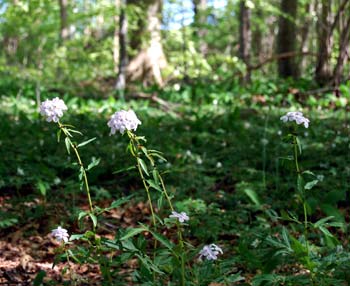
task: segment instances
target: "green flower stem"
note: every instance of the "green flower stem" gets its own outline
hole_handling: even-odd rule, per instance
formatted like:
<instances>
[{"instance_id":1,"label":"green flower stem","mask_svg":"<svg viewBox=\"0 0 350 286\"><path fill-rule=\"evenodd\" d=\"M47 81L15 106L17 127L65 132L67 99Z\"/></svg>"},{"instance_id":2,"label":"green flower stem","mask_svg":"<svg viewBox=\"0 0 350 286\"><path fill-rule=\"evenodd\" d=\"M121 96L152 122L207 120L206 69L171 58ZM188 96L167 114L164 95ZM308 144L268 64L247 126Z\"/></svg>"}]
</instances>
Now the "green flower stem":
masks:
<instances>
[{"instance_id":1,"label":"green flower stem","mask_svg":"<svg viewBox=\"0 0 350 286\"><path fill-rule=\"evenodd\" d=\"M178 221L177 224L177 232L180 245L182 251L181 258L181 280L182 278L181 285L184 286L185 286L186 282L185 277L185 267L184 248L184 243L180 225ZM170 198L165 187L164 181L163 180L160 174L158 172L158 177L160 181L163 192L168 202L171 211L174 211L174 209Z\"/></svg>"},{"instance_id":2,"label":"green flower stem","mask_svg":"<svg viewBox=\"0 0 350 286\"><path fill-rule=\"evenodd\" d=\"M297 174L300 175L300 169L298 163L298 149L297 136L295 135L293 135L293 139L294 151L294 158L296 169Z\"/></svg>"},{"instance_id":3,"label":"green flower stem","mask_svg":"<svg viewBox=\"0 0 350 286\"><path fill-rule=\"evenodd\" d=\"M70 137L68 132L64 126L59 122L58 123L59 127L63 132L68 140L70 145L74 151L75 154L78 162L78 164L81 168L84 180L85 186L86 191L88 199L90 210L90 212L93 212L93 207L91 198L89 185L86 171L81 159L80 155L76 146L70 139L69 137Z\"/></svg>"},{"instance_id":4,"label":"green flower stem","mask_svg":"<svg viewBox=\"0 0 350 286\"><path fill-rule=\"evenodd\" d=\"M309 247L307 239L308 235L308 225L307 208L306 203L305 190L303 190L302 197L303 204L304 220L304 231L305 241L308 254L309 252ZM298 145L297 136L295 135L293 135L294 155L295 166L298 178L298 182L301 176L300 169L298 161Z\"/></svg>"},{"instance_id":5,"label":"green flower stem","mask_svg":"<svg viewBox=\"0 0 350 286\"><path fill-rule=\"evenodd\" d=\"M141 165L139 160L138 159L140 158L138 153L138 149L137 147L139 144L138 140L136 139L134 134L130 132L128 132L129 137L131 141L132 150L132 154L135 158L137 162L137 168L139 172L141 178L145 189L147 194L149 204L151 212L153 225L156 227L156 220L151 197L149 187L143 173Z\"/></svg>"},{"instance_id":6,"label":"green flower stem","mask_svg":"<svg viewBox=\"0 0 350 286\"><path fill-rule=\"evenodd\" d=\"M84 166L82 162L78 151L76 147L76 145L71 142L71 146L73 149L76 155L78 162L82 169L83 175L84 180L87 194L90 208L90 211L93 212L93 207L91 198L90 193L89 185L86 171Z\"/></svg>"},{"instance_id":7,"label":"green flower stem","mask_svg":"<svg viewBox=\"0 0 350 286\"><path fill-rule=\"evenodd\" d=\"M137 159L137 167L141 178L143 182L144 187L146 191L148 199L151 212L152 216L152 220L154 227L156 227L156 223L155 214L153 207L152 201L149 188L143 174L141 166L139 161ZM137 156L136 158L138 158Z\"/></svg>"},{"instance_id":8,"label":"green flower stem","mask_svg":"<svg viewBox=\"0 0 350 286\"><path fill-rule=\"evenodd\" d=\"M66 257L67 258L67 262L69 271L69 275L72 282L74 283L73 275L72 270L70 263L69 255L68 251L65 246L66 245L64 245Z\"/></svg>"}]
</instances>

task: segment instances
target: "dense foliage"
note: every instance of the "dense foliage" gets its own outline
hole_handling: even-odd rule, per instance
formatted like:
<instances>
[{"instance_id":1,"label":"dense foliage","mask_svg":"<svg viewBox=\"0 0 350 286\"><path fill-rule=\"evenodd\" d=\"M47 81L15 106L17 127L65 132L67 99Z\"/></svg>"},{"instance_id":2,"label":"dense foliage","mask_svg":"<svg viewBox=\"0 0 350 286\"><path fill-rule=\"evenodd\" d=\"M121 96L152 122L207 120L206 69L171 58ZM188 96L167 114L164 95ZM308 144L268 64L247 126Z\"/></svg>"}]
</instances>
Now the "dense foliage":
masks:
<instances>
[{"instance_id":1,"label":"dense foliage","mask_svg":"<svg viewBox=\"0 0 350 286\"><path fill-rule=\"evenodd\" d=\"M92 1L0 0L0 40L4 47L0 52L0 238L0 283L44 285L287 285L348 285L350 281L349 215L350 151L350 121L349 114L350 86L349 73L350 1L305 1L274 0L244 1L110 0Z\"/></svg>"}]
</instances>

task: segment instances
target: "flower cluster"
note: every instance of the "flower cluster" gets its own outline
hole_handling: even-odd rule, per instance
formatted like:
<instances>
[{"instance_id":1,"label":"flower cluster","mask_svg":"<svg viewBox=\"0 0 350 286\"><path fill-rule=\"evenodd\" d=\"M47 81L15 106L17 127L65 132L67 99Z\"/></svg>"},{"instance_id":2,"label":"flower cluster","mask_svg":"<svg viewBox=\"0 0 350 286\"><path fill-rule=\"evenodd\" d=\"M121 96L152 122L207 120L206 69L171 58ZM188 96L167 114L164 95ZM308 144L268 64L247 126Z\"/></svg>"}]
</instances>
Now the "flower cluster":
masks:
<instances>
[{"instance_id":1,"label":"flower cluster","mask_svg":"<svg viewBox=\"0 0 350 286\"><path fill-rule=\"evenodd\" d=\"M221 254L223 254L223 252L221 248L215 244L211 244L209 245L205 245L202 249L199 254L200 254L199 259L203 259L201 258L204 257L208 260L216 260L218 255Z\"/></svg>"},{"instance_id":2,"label":"flower cluster","mask_svg":"<svg viewBox=\"0 0 350 286\"><path fill-rule=\"evenodd\" d=\"M54 236L57 241L62 242L60 241L68 242L69 236L68 231L60 226L56 229L52 230L51 234Z\"/></svg>"},{"instance_id":3,"label":"flower cluster","mask_svg":"<svg viewBox=\"0 0 350 286\"><path fill-rule=\"evenodd\" d=\"M63 116L64 111L68 109L63 100L62 100L57 97L49 101L48 99L43 102L40 106L40 114L44 116L48 122L58 122L59 118Z\"/></svg>"},{"instance_id":4,"label":"flower cluster","mask_svg":"<svg viewBox=\"0 0 350 286\"><path fill-rule=\"evenodd\" d=\"M134 111L130 110L128 111L122 110L113 114L107 125L111 128L111 130L110 134L112 135L116 133L116 131L118 131L122 134L127 130L131 130L136 131L137 127L141 124L141 122L137 117Z\"/></svg>"},{"instance_id":5,"label":"flower cluster","mask_svg":"<svg viewBox=\"0 0 350 286\"><path fill-rule=\"evenodd\" d=\"M180 223L184 223L184 222L189 220L189 216L184 212L179 213L175 211L172 211L172 214L168 217L172 218L176 218L178 219Z\"/></svg>"},{"instance_id":6,"label":"flower cluster","mask_svg":"<svg viewBox=\"0 0 350 286\"><path fill-rule=\"evenodd\" d=\"M287 123L289 121L295 121L298 125L303 124L305 128L308 128L309 126L310 120L302 115L304 114L300 112L288 112L288 113L280 118L284 123Z\"/></svg>"}]
</instances>

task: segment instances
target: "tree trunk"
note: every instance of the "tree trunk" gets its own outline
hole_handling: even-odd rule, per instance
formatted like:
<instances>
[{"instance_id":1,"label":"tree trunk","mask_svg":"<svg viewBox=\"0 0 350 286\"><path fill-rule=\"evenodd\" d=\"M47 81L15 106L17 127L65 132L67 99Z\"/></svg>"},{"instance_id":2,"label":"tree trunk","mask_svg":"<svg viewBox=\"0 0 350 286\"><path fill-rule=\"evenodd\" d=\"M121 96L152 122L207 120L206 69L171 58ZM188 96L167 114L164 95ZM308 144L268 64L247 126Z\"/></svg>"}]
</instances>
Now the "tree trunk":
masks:
<instances>
[{"instance_id":1,"label":"tree trunk","mask_svg":"<svg viewBox=\"0 0 350 286\"><path fill-rule=\"evenodd\" d=\"M315 77L316 81L320 84L325 84L330 81L331 75L331 71L330 60L332 44L332 32L331 9L331 0L322 0L322 8L321 17L319 18L318 25L319 28L318 33L318 54L319 54L316 66Z\"/></svg>"},{"instance_id":2,"label":"tree trunk","mask_svg":"<svg viewBox=\"0 0 350 286\"><path fill-rule=\"evenodd\" d=\"M254 30L252 33L252 48L254 52L254 54L258 59L260 63L262 61L264 57L263 42L263 33L261 28L260 25L256 25ZM261 8L259 6L255 8L256 10L256 17L260 19L263 19L263 14Z\"/></svg>"},{"instance_id":3,"label":"tree trunk","mask_svg":"<svg viewBox=\"0 0 350 286\"><path fill-rule=\"evenodd\" d=\"M115 9L114 24L115 25L113 41L113 55L114 67L114 71L117 75L118 74L119 68L119 41L120 25L120 19L121 7L120 0L116 0L114 1L115 5Z\"/></svg>"},{"instance_id":4,"label":"tree trunk","mask_svg":"<svg viewBox=\"0 0 350 286\"><path fill-rule=\"evenodd\" d=\"M138 53L130 62L127 69L128 80L132 81L137 80L142 80L144 84L155 83L162 87L163 81L161 74L161 70L166 67L167 63L162 46L160 29L161 25L162 0L146 0L142 1L136 0L129 0L128 3L140 6L146 13L146 20L139 19L138 24L138 31L132 35L132 38L130 44L133 49L138 51ZM146 39L148 39L144 44L141 39Z\"/></svg>"},{"instance_id":5,"label":"tree trunk","mask_svg":"<svg viewBox=\"0 0 350 286\"><path fill-rule=\"evenodd\" d=\"M251 40L250 17L251 11L250 13L250 9L246 6L246 2L245 0L241 0L240 3L240 18L239 41L239 55L243 62L245 63L247 71L243 79L245 83L250 81L250 60Z\"/></svg>"},{"instance_id":6,"label":"tree trunk","mask_svg":"<svg viewBox=\"0 0 350 286\"><path fill-rule=\"evenodd\" d=\"M117 79L116 84L116 89L119 90L124 90L126 85L126 76L128 61L128 57L126 47L127 49L127 41L128 23L125 8L126 10L127 0L122 0L122 2L120 6L119 25L119 31L118 36L119 42L118 47L119 45L119 53L118 51L119 59L119 63ZM119 2L120 1L116 0L116 5L118 1Z\"/></svg>"},{"instance_id":7,"label":"tree trunk","mask_svg":"<svg viewBox=\"0 0 350 286\"><path fill-rule=\"evenodd\" d=\"M334 83L337 87L340 84L344 67L344 63L346 62L349 57L349 55L347 51L349 46L350 36L350 15L349 17L346 24L346 25L342 31L341 33L340 40L339 55L337 61L337 63L334 69L333 76Z\"/></svg>"},{"instance_id":8,"label":"tree trunk","mask_svg":"<svg viewBox=\"0 0 350 286\"><path fill-rule=\"evenodd\" d=\"M207 54L208 50L208 46L205 40L205 36L207 35L207 30L205 26L206 24L206 18L207 0L193 0L194 13L194 17L195 25L197 29L197 36L199 40L199 49L200 53L204 56Z\"/></svg>"},{"instance_id":9,"label":"tree trunk","mask_svg":"<svg viewBox=\"0 0 350 286\"><path fill-rule=\"evenodd\" d=\"M291 0L281 0L281 12L285 15L281 15L279 21L279 29L277 39L277 50L278 54L281 54L289 52L296 52L296 27L295 22L297 14L297 1ZM296 62L294 58L285 58L278 61L278 71L280 76L285 78L290 76L295 78L298 74Z\"/></svg>"},{"instance_id":10,"label":"tree trunk","mask_svg":"<svg viewBox=\"0 0 350 286\"><path fill-rule=\"evenodd\" d=\"M300 53L304 53L308 52L309 48L308 45L309 43L308 38L310 30L311 23L311 16L313 9L314 11L313 1L311 1L306 3L304 7L305 11L304 23L301 28L300 33ZM301 73L305 70L307 62L305 57L304 56L300 58L299 68Z\"/></svg>"},{"instance_id":11,"label":"tree trunk","mask_svg":"<svg viewBox=\"0 0 350 286\"><path fill-rule=\"evenodd\" d=\"M69 32L68 21L67 12L68 0L57 0L59 1L60 13L60 43L64 42L69 36Z\"/></svg>"}]
</instances>

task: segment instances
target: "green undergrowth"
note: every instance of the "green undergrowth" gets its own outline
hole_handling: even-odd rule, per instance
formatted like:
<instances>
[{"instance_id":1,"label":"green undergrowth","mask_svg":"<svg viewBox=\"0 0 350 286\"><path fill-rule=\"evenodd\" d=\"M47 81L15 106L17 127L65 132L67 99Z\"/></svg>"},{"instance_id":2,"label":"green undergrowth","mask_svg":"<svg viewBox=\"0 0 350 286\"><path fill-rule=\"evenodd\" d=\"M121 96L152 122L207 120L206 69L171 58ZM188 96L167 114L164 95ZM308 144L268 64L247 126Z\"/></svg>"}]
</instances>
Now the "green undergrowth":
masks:
<instances>
[{"instance_id":1,"label":"green undergrowth","mask_svg":"<svg viewBox=\"0 0 350 286\"><path fill-rule=\"evenodd\" d=\"M316 177L309 180L315 182L308 192L308 201L310 220L315 222L324 216L331 216L343 226L334 230L335 236L331 238L323 238L322 233L315 231L311 239L333 263L347 260L347 213L349 209L348 187L350 182L349 151L350 118L343 103L349 98L344 84L342 96L335 97L331 94L308 96L302 100L292 93L287 83L257 83L249 89L238 87L225 91L201 85L196 89L190 86L168 87L158 95L169 102L170 109L162 110L157 104L143 100L118 100L112 97L89 99L63 95L69 110L62 119L76 126L84 134L80 141L95 137L95 141L84 147L83 160L86 164L100 157L100 165L89 173L92 198L96 204L134 194L134 200L144 200L141 183L136 172L126 171L133 166L125 151L125 144L120 136L109 136L107 121L111 114L120 109L133 109L143 123L136 131L148 139L147 145L163 152L168 161L159 163L170 192L176 195L176 207L191 214L189 234L206 242L219 241L229 245L225 255L234 257L236 268L244 273L260 274L253 279L252 285L294 285L291 269L283 269L281 265L295 265L282 256L277 255L270 257L275 245L266 238L280 232L287 223L278 219L291 212L301 219L302 215L295 192L295 176L290 159L290 144L282 141L286 131L279 118L288 111L301 109L310 120L310 128L304 129L299 135L303 148L300 158L302 170L312 170ZM7 197L7 206L0 214L0 228L4 231L25 224L28 219L41 220L56 207L61 212L73 215L82 202L75 171L67 158L65 148L58 148L52 126L39 116L34 91L30 88L8 92L2 89L0 106L0 188L3 195ZM54 97L58 95L44 90L41 94L42 99ZM43 234L49 231L52 224L41 228ZM299 83L298 90L306 89L305 83ZM66 215L66 222L71 224L73 219ZM290 232L298 234L299 230L296 226ZM341 253L337 251L340 244L343 248ZM334 285L325 280L324 285ZM335 255L343 256L336 261Z\"/></svg>"}]
</instances>

